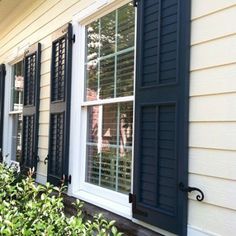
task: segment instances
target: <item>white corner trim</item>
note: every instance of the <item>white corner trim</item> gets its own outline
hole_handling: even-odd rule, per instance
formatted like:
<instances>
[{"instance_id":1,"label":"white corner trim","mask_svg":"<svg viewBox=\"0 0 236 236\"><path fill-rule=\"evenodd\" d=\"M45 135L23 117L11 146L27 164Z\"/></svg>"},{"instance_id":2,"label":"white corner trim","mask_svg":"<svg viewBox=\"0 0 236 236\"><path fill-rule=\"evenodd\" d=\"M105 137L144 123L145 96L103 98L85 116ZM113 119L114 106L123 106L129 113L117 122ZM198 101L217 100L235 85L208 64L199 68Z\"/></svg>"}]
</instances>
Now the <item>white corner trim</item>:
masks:
<instances>
[{"instance_id":1,"label":"white corner trim","mask_svg":"<svg viewBox=\"0 0 236 236\"><path fill-rule=\"evenodd\" d=\"M203 229L189 225L188 226L187 235L190 236L221 236L218 234L214 234L216 233L209 232Z\"/></svg>"},{"instance_id":2,"label":"white corner trim","mask_svg":"<svg viewBox=\"0 0 236 236\"><path fill-rule=\"evenodd\" d=\"M94 13L96 13L99 9L105 5L109 4L108 3L108 0L96 0L96 2L95 2L88 7L78 13L73 16L73 21L80 22L82 21L93 14Z\"/></svg>"}]
</instances>

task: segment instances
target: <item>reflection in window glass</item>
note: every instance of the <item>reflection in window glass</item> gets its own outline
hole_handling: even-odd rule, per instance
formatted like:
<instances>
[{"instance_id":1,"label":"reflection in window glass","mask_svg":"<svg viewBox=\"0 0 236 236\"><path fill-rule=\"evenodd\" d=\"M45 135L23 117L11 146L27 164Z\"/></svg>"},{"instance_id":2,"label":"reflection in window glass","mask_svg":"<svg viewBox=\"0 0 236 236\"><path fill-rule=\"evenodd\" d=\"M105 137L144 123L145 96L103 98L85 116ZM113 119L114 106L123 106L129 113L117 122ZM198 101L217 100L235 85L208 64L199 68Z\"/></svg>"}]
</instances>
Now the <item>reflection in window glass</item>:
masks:
<instances>
[{"instance_id":1,"label":"reflection in window glass","mask_svg":"<svg viewBox=\"0 0 236 236\"><path fill-rule=\"evenodd\" d=\"M24 84L23 71L23 61L20 61L13 66L13 73L11 93L12 94L11 99L11 110L14 111L21 111L23 108L23 88Z\"/></svg>"},{"instance_id":2,"label":"reflection in window glass","mask_svg":"<svg viewBox=\"0 0 236 236\"><path fill-rule=\"evenodd\" d=\"M135 16L132 4L126 4L126 5L95 21L86 26L86 46L85 67L86 71L85 76L85 101L91 101L98 100L96 105L90 104L87 105L87 128L86 151L86 182L118 192L126 194L130 192L131 188L132 152L132 148L133 142L132 138L133 126L133 98L132 98L134 87L134 34L135 30L134 23ZM104 104L104 99L110 99ZM115 99L120 98L119 102ZM111 100L111 103L106 103Z\"/></svg>"},{"instance_id":3,"label":"reflection in window glass","mask_svg":"<svg viewBox=\"0 0 236 236\"><path fill-rule=\"evenodd\" d=\"M128 5L123 7L118 10L118 20L117 25L118 23L117 30L118 31L117 38L117 43L118 51L131 47L134 45L134 28L135 22L134 24L135 19L135 15L134 9L132 5Z\"/></svg>"},{"instance_id":4,"label":"reflection in window glass","mask_svg":"<svg viewBox=\"0 0 236 236\"><path fill-rule=\"evenodd\" d=\"M109 105L89 106L88 109L88 124L87 147L87 170L86 181L118 192L126 193L130 192L131 178L132 145L133 114L133 106L131 101L126 103L108 104Z\"/></svg>"},{"instance_id":5,"label":"reflection in window glass","mask_svg":"<svg viewBox=\"0 0 236 236\"><path fill-rule=\"evenodd\" d=\"M12 138L11 142L12 152L11 150L12 156L12 160L20 162L21 155L22 143L22 114L16 114L12 115L13 122L12 125Z\"/></svg>"},{"instance_id":6,"label":"reflection in window glass","mask_svg":"<svg viewBox=\"0 0 236 236\"><path fill-rule=\"evenodd\" d=\"M133 85L134 43L134 32L135 12L132 4L126 4L126 5L95 21L86 26L86 47L85 66L86 70L85 77L86 82L85 95L85 100L87 101L110 98L113 98L133 95ZM126 88L121 88L122 86L126 86Z\"/></svg>"}]
</instances>

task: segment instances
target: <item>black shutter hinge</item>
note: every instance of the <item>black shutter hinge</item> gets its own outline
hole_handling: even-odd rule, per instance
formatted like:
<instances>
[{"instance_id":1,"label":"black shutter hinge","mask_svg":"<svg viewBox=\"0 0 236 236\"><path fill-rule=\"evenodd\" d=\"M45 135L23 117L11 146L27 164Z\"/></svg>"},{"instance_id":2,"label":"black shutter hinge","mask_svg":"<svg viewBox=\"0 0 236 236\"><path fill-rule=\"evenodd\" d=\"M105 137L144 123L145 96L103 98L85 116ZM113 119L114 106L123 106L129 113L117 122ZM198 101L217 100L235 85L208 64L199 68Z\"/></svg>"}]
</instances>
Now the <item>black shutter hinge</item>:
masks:
<instances>
[{"instance_id":1,"label":"black shutter hinge","mask_svg":"<svg viewBox=\"0 0 236 236\"><path fill-rule=\"evenodd\" d=\"M71 184L72 178L72 176L70 174L68 177L68 183Z\"/></svg>"},{"instance_id":2,"label":"black shutter hinge","mask_svg":"<svg viewBox=\"0 0 236 236\"><path fill-rule=\"evenodd\" d=\"M76 37L74 33L71 38L71 40L74 44L75 43Z\"/></svg>"},{"instance_id":3,"label":"black shutter hinge","mask_svg":"<svg viewBox=\"0 0 236 236\"><path fill-rule=\"evenodd\" d=\"M197 194L196 199L199 201L203 201L204 199L204 193L199 188L193 187L185 187L185 185L181 182L179 185L179 189L184 192L188 192L189 193L193 191L197 191L201 194Z\"/></svg>"},{"instance_id":4,"label":"black shutter hinge","mask_svg":"<svg viewBox=\"0 0 236 236\"><path fill-rule=\"evenodd\" d=\"M148 213L143 211L139 209L137 209L136 202L136 194L129 193L129 203L132 203L132 212L135 214L141 215L147 217L148 215Z\"/></svg>"},{"instance_id":5,"label":"black shutter hinge","mask_svg":"<svg viewBox=\"0 0 236 236\"><path fill-rule=\"evenodd\" d=\"M138 5L138 0L133 0L133 7L137 7Z\"/></svg>"}]
</instances>

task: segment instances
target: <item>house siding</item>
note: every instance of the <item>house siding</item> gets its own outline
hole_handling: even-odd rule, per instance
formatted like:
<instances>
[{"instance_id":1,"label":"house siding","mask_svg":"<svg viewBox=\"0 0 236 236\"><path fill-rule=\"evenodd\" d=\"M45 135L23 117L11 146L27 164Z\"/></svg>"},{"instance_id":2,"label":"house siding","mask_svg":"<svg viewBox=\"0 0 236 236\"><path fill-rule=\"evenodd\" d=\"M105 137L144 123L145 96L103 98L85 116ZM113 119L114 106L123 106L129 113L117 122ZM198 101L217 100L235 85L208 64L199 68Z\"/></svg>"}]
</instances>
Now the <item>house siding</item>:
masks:
<instances>
[{"instance_id":1,"label":"house siding","mask_svg":"<svg viewBox=\"0 0 236 236\"><path fill-rule=\"evenodd\" d=\"M200 235L200 232L207 235L235 235L236 229L236 205L235 201L236 191L234 187L236 183L236 76L236 23L236 0L192 0L191 41L190 85L189 152L189 185L198 187L205 193L205 202L196 202L194 193L189 195L189 213L188 217L189 235ZM39 0L35 1L25 0L29 4L20 5L14 10L5 23L1 23L3 29L0 33L0 62L5 62L24 47L38 42L42 43L41 68L39 131L38 153L40 160L37 173L38 182L46 182L47 168L43 161L48 153L49 114L50 96L50 74L52 33L59 28L72 20L73 15L77 14L96 0Z\"/></svg>"},{"instance_id":2,"label":"house siding","mask_svg":"<svg viewBox=\"0 0 236 236\"><path fill-rule=\"evenodd\" d=\"M19 50L27 45L31 45L38 41L42 44L41 59L41 71L40 94L40 99L39 132L39 136L38 153L40 160L37 167L37 180L42 183L46 183L47 171L47 165L43 164L48 152L49 117L50 101L50 77L51 53L52 33L65 24L71 21L73 16L94 2L95 0L86 0L81 1L77 0L39 0L35 1L29 1L24 13L19 5L12 13L14 16L10 25L3 25L3 29L6 28L0 34L0 43L1 47L0 52L0 61L8 62L8 58L16 54L16 49Z\"/></svg>"},{"instance_id":3,"label":"house siding","mask_svg":"<svg viewBox=\"0 0 236 236\"><path fill-rule=\"evenodd\" d=\"M189 235L204 233L207 235L235 235L236 229L235 221L236 213L235 195L236 171L236 98L236 25L232 23L236 21L236 1L208 0L192 0L191 43L190 86L189 151L189 185L198 187L204 192L205 196L204 202L199 203L195 199L193 194L189 195L189 214L188 218L189 230Z\"/></svg>"}]
</instances>

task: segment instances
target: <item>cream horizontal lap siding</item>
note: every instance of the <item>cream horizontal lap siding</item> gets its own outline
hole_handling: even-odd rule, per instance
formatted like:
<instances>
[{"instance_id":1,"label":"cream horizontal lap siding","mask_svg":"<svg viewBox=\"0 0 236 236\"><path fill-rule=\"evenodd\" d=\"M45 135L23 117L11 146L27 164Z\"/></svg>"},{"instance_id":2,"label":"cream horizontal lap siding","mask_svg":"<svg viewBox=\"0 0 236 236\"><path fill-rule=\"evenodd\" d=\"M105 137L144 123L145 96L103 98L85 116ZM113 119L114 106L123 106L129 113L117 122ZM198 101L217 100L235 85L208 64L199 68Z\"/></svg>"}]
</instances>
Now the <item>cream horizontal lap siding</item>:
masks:
<instances>
[{"instance_id":1,"label":"cream horizontal lap siding","mask_svg":"<svg viewBox=\"0 0 236 236\"><path fill-rule=\"evenodd\" d=\"M72 21L73 15L77 14L96 0L24 0L21 4L16 7L9 16L9 21L7 18L5 25L2 22L0 25L2 29L0 33L0 62L6 62L16 55L19 50L36 42L40 42L42 44L41 67L40 100L39 133L39 143L38 145L39 149L38 153L40 160L37 172L37 178L39 182L45 183L47 174L47 165L44 164L44 160L48 153L48 143L49 121L50 88L50 74L51 52L51 37L53 32L65 24Z\"/></svg>"},{"instance_id":2,"label":"cream horizontal lap siding","mask_svg":"<svg viewBox=\"0 0 236 236\"><path fill-rule=\"evenodd\" d=\"M199 187L205 194L205 199L203 203L196 202L193 194L190 195L189 204L189 215L188 219L189 229L189 235L215 235L234 236L236 233L236 137L236 23L236 0L192 0L191 49L190 98L189 170L189 185Z\"/></svg>"}]
</instances>

